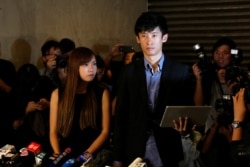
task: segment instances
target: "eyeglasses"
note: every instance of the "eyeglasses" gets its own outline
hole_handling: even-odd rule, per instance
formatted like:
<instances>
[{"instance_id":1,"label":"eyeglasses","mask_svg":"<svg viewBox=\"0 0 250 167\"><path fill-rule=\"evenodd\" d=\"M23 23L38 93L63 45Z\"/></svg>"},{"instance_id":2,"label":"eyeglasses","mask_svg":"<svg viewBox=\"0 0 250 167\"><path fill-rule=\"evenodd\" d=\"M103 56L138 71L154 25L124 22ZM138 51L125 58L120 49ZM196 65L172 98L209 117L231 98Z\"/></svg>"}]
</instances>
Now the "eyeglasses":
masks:
<instances>
[{"instance_id":1,"label":"eyeglasses","mask_svg":"<svg viewBox=\"0 0 250 167\"><path fill-rule=\"evenodd\" d=\"M44 55L49 56L57 56L55 57L61 56L61 54L53 53L48 53Z\"/></svg>"}]
</instances>

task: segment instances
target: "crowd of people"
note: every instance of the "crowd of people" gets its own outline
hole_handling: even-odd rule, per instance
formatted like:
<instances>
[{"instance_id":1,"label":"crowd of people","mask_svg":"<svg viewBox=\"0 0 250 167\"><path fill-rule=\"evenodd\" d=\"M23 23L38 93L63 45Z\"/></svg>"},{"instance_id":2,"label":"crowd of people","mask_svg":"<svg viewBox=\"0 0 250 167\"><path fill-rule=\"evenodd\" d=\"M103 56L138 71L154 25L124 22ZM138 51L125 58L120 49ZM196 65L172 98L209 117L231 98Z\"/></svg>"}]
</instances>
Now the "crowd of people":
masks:
<instances>
[{"instance_id":1,"label":"crowd of people","mask_svg":"<svg viewBox=\"0 0 250 167\"><path fill-rule=\"evenodd\" d=\"M40 69L29 63L22 65L17 71L10 61L0 59L0 102L1 106L0 119L0 130L5 134L0 141L0 146L7 144L13 144L18 150L33 142L41 144L43 150L56 159L68 148L71 150L67 158L56 165L61 166L65 163L70 163L80 167L84 162L88 162L88 166L97 167L111 166L116 167L126 167L139 157L150 167L190 167L249 166L250 151L249 116L250 104L249 83L241 84L245 74L240 70L240 65L230 51L237 48L236 44L230 37L221 37L214 44L212 51L211 65L201 66L200 62L195 62L192 67L174 60L163 51L163 45L168 41L168 27L166 18L154 12L144 12L137 19L134 27L134 31L137 42L142 50L138 52L131 47L127 50L121 50L122 44L116 44L105 58L97 54L89 48L82 46L77 47L72 39L64 38L60 41L52 40L46 41L40 49L44 67ZM160 127L160 122L166 106L213 106L205 124L199 127L189 117L179 117L173 120L173 127ZM236 70L234 75L228 76L228 70ZM117 57L122 57L118 62Z\"/></svg>"}]
</instances>

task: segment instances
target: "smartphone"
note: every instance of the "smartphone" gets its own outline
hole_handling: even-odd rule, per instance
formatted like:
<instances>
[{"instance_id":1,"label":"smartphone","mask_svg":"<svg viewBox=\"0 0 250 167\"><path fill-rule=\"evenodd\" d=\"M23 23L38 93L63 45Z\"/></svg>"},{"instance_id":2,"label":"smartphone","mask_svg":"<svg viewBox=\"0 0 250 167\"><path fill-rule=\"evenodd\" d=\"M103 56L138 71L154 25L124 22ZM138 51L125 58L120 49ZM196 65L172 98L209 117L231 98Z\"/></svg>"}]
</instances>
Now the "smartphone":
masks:
<instances>
[{"instance_id":1,"label":"smartphone","mask_svg":"<svg viewBox=\"0 0 250 167\"><path fill-rule=\"evenodd\" d=\"M134 50L132 46L119 46L119 52L126 53L134 52Z\"/></svg>"}]
</instances>

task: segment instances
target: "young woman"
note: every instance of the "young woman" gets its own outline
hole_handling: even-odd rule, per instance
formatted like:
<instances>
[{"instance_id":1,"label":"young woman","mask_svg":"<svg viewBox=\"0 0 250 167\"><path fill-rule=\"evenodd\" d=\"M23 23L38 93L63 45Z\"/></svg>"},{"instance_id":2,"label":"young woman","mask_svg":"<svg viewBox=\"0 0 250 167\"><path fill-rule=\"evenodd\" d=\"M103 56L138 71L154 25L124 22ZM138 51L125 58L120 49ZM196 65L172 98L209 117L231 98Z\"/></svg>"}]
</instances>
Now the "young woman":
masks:
<instances>
[{"instance_id":1,"label":"young woman","mask_svg":"<svg viewBox=\"0 0 250 167\"><path fill-rule=\"evenodd\" d=\"M110 97L108 89L99 85L96 79L96 74L97 68L95 54L88 48L82 47L78 47L71 52L69 57L67 69L67 78L64 87L53 91L51 98L50 119L50 142L55 156L59 155L65 148L70 147L72 157L81 155L89 157L89 156L93 156L105 146L108 142L110 130Z\"/></svg>"}]
</instances>

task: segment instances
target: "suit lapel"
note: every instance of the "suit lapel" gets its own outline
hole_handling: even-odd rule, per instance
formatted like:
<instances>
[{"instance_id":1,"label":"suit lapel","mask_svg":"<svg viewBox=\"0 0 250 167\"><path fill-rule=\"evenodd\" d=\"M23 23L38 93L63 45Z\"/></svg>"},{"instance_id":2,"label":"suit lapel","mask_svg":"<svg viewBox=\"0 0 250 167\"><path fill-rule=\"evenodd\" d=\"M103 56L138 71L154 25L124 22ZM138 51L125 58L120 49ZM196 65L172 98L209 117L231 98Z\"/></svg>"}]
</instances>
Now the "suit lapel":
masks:
<instances>
[{"instance_id":1,"label":"suit lapel","mask_svg":"<svg viewBox=\"0 0 250 167\"><path fill-rule=\"evenodd\" d=\"M137 62L139 63L136 63L136 68L135 70L136 74L135 78L136 77L135 79L137 80L141 94L146 96L143 97L147 97L148 96L147 93L146 75L145 72L144 60L143 59Z\"/></svg>"},{"instance_id":2,"label":"suit lapel","mask_svg":"<svg viewBox=\"0 0 250 167\"><path fill-rule=\"evenodd\" d=\"M167 94L165 93L169 91L166 91L171 87L167 81L168 81L168 78L171 72L170 70L171 68L170 69L171 64L170 60L165 56L165 59L164 59L162 71L160 84L158 98L162 97L163 95L161 94Z\"/></svg>"}]
</instances>

